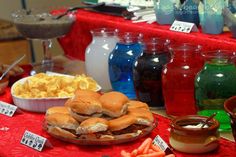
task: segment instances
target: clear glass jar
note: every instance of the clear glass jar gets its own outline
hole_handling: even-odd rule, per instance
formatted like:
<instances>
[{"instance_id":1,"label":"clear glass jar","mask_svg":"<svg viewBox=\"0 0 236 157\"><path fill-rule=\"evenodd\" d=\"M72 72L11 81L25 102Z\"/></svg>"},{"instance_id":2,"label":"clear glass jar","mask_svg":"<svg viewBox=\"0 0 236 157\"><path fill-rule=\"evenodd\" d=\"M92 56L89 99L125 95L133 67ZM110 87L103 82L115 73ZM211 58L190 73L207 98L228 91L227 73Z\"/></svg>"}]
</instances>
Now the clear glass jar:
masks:
<instances>
[{"instance_id":1,"label":"clear glass jar","mask_svg":"<svg viewBox=\"0 0 236 157\"><path fill-rule=\"evenodd\" d=\"M118 91L124 94L129 98L131 99L135 99L136 97L133 81L133 65L136 58L137 57L142 53L142 46L140 42L142 37L142 34L136 35L138 34L128 33L123 33L125 34L121 35L121 40L117 43L115 48L111 53L109 59L109 73L113 91Z\"/></svg>"},{"instance_id":2,"label":"clear glass jar","mask_svg":"<svg viewBox=\"0 0 236 157\"><path fill-rule=\"evenodd\" d=\"M133 73L134 84L137 97L137 99L143 102L146 102L149 106L150 107L160 108L164 108L164 101L162 91L161 76L163 65L164 65L170 61L170 54L167 47L171 41L167 40L162 40L157 38L153 38L145 43L144 44L144 51L136 60L134 64Z\"/></svg>"},{"instance_id":3,"label":"clear glass jar","mask_svg":"<svg viewBox=\"0 0 236 157\"><path fill-rule=\"evenodd\" d=\"M199 46L188 44L184 44L180 45L170 45L169 49L173 56L170 62L165 65L162 72L162 85L165 104L166 112L169 115L176 116L180 116L193 114L197 113L194 96L194 80L197 73L200 69L198 61L196 59L196 52L200 51L201 47Z\"/></svg>"},{"instance_id":4,"label":"clear glass jar","mask_svg":"<svg viewBox=\"0 0 236 157\"><path fill-rule=\"evenodd\" d=\"M93 36L92 41L88 46L86 49L85 56L85 67L87 74L88 75L94 78L102 88L102 91L108 91L112 89L112 87L110 81L108 69L108 59L110 54L115 47L117 42L119 41L118 33L118 29L104 28L100 28L98 29L91 30L92 38Z\"/></svg>"},{"instance_id":5,"label":"clear glass jar","mask_svg":"<svg viewBox=\"0 0 236 157\"><path fill-rule=\"evenodd\" d=\"M201 54L205 57L205 64L201 71L197 74L195 81L195 93L196 103L199 109L198 114L202 115L209 116L214 113L218 113L215 118L220 122L220 131L226 131L230 130L230 121L229 117L224 110L224 101L230 97L236 95L236 68L234 60L236 56L236 52L224 51L213 51L209 52L205 52Z\"/></svg>"}]
</instances>

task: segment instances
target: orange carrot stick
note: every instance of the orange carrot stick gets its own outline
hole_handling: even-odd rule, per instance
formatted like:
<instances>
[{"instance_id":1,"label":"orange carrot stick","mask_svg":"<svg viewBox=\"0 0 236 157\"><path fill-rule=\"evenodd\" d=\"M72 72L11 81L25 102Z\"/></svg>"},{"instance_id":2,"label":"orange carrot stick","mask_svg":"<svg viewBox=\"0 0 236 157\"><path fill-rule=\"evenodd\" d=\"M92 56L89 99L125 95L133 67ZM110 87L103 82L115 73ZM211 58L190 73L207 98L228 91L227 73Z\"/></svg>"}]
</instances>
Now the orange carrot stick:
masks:
<instances>
[{"instance_id":1,"label":"orange carrot stick","mask_svg":"<svg viewBox=\"0 0 236 157\"><path fill-rule=\"evenodd\" d=\"M131 152L131 156L134 157L136 157L138 155L138 151L139 150L135 149Z\"/></svg>"},{"instance_id":2,"label":"orange carrot stick","mask_svg":"<svg viewBox=\"0 0 236 157\"><path fill-rule=\"evenodd\" d=\"M169 155L164 156L166 157L175 157L175 155L173 154L169 154Z\"/></svg>"},{"instance_id":3,"label":"orange carrot stick","mask_svg":"<svg viewBox=\"0 0 236 157\"><path fill-rule=\"evenodd\" d=\"M131 157L131 154L127 152L124 150L121 151L121 156L124 157Z\"/></svg>"},{"instance_id":4,"label":"orange carrot stick","mask_svg":"<svg viewBox=\"0 0 236 157\"><path fill-rule=\"evenodd\" d=\"M138 157L165 157L165 152L155 152L150 154L146 154L135 156Z\"/></svg>"},{"instance_id":5,"label":"orange carrot stick","mask_svg":"<svg viewBox=\"0 0 236 157\"><path fill-rule=\"evenodd\" d=\"M152 140L149 140L145 148L144 149L143 154L147 154L149 149L150 149L150 147L152 144Z\"/></svg>"},{"instance_id":6,"label":"orange carrot stick","mask_svg":"<svg viewBox=\"0 0 236 157\"><path fill-rule=\"evenodd\" d=\"M151 147L154 151L158 152L163 151L156 145L152 144Z\"/></svg>"},{"instance_id":7,"label":"orange carrot stick","mask_svg":"<svg viewBox=\"0 0 236 157\"><path fill-rule=\"evenodd\" d=\"M148 151L148 155L149 154L156 152L152 149L149 149Z\"/></svg>"},{"instance_id":8,"label":"orange carrot stick","mask_svg":"<svg viewBox=\"0 0 236 157\"><path fill-rule=\"evenodd\" d=\"M150 142L151 144L152 140L151 138L147 138L138 148L137 151L138 149L138 154L142 154L144 150L149 144Z\"/></svg>"}]
</instances>

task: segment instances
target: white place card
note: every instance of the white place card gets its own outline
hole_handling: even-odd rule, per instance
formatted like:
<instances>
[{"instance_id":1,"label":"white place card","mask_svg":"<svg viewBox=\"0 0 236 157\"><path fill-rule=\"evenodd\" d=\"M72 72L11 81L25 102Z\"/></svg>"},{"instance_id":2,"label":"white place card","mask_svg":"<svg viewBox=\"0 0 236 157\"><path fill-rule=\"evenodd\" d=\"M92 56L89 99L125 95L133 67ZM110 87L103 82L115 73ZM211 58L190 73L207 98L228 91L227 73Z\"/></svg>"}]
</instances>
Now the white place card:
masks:
<instances>
[{"instance_id":1,"label":"white place card","mask_svg":"<svg viewBox=\"0 0 236 157\"><path fill-rule=\"evenodd\" d=\"M168 146L164 140L158 135L154 138L153 143L153 144L158 146L162 151L165 151L168 147Z\"/></svg>"},{"instance_id":2,"label":"white place card","mask_svg":"<svg viewBox=\"0 0 236 157\"><path fill-rule=\"evenodd\" d=\"M198 30L197 26L193 23L186 22L180 21L175 20L171 26L170 29L172 31L187 33L190 33L191 31L195 32L199 31Z\"/></svg>"},{"instance_id":3,"label":"white place card","mask_svg":"<svg viewBox=\"0 0 236 157\"><path fill-rule=\"evenodd\" d=\"M3 114L7 116L12 117L15 112L16 112L17 108L17 106L12 105L2 101L0 101L0 114Z\"/></svg>"},{"instance_id":4,"label":"white place card","mask_svg":"<svg viewBox=\"0 0 236 157\"><path fill-rule=\"evenodd\" d=\"M43 148L47 140L47 139L43 137L38 135L26 130L22 138L20 143L34 149L38 151L42 151Z\"/></svg>"}]
</instances>

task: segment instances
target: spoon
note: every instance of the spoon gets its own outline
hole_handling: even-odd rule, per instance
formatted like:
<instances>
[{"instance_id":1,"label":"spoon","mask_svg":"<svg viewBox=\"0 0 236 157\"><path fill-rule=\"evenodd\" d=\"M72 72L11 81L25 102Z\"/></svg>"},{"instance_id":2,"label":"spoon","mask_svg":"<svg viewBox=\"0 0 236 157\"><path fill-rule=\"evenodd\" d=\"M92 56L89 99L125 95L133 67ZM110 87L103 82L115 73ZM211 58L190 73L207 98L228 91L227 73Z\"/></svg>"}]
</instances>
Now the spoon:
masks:
<instances>
[{"instance_id":1,"label":"spoon","mask_svg":"<svg viewBox=\"0 0 236 157\"><path fill-rule=\"evenodd\" d=\"M202 128L206 125L207 125L208 122L215 117L217 113L215 113L213 114L207 118L204 122L204 124L200 127Z\"/></svg>"},{"instance_id":2,"label":"spoon","mask_svg":"<svg viewBox=\"0 0 236 157\"><path fill-rule=\"evenodd\" d=\"M25 53L23 56L19 58L10 65L1 76L0 79L1 81L5 75L16 65L25 57Z\"/></svg>"},{"instance_id":3,"label":"spoon","mask_svg":"<svg viewBox=\"0 0 236 157\"><path fill-rule=\"evenodd\" d=\"M58 15L52 19L56 19L57 20L66 15L70 12L75 10L87 8L93 8L100 7L105 5L105 2L100 2L102 3L98 3L93 5L83 6L79 6L71 8L70 8L63 13L59 15Z\"/></svg>"}]
</instances>

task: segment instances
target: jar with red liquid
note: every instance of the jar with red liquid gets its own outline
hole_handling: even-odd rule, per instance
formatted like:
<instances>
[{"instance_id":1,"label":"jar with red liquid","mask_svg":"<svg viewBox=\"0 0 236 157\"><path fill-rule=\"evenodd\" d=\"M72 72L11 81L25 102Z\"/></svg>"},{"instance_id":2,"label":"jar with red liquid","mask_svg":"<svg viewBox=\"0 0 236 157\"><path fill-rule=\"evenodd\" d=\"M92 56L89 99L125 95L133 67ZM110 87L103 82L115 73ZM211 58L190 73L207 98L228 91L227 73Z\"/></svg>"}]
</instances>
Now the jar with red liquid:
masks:
<instances>
[{"instance_id":1,"label":"jar with red liquid","mask_svg":"<svg viewBox=\"0 0 236 157\"><path fill-rule=\"evenodd\" d=\"M168 40L161 39L155 38L153 38L143 43L143 52L136 60L134 64L133 71L134 86L135 88L137 99L143 102L145 102L150 106L148 107L160 108L164 108L164 101L162 91L161 76L163 65L170 61L170 54L168 51L167 45L169 45L170 41Z\"/></svg>"},{"instance_id":2,"label":"jar with red liquid","mask_svg":"<svg viewBox=\"0 0 236 157\"><path fill-rule=\"evenodd\" d=\"M173 45L169 46L169 50L172 55L172 58L170 62L164 66L162 73L162 85L163 93L165 104L166 112L168 115L177 116L196 114L197 112L194 95L194 80L196 75L200 69L199 65L199 61L197 59L196 54L201 50L201 46L184 43L185 44L179 45Z\"/></svg>"}]
</instances>

